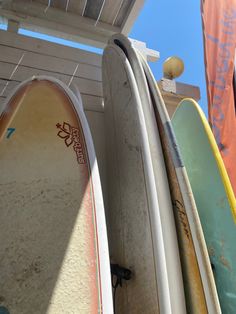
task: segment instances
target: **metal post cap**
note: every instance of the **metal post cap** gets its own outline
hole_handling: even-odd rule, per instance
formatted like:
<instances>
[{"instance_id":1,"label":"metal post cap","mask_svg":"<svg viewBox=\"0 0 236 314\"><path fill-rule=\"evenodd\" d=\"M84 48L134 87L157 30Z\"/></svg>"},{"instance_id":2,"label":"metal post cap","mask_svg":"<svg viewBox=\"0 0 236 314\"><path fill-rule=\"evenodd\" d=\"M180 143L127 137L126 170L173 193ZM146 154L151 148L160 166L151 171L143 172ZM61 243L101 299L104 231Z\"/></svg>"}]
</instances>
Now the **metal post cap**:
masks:
<instances>
[{"instance_id":1,"label":"metal post cap","mask_svg":"<svg viewBox=\"0 0 236 314\"><path fill-rule=\"evenodd\" d=\"M173 79L180 76L183 73L184 69L184 65L183 61L179 57L173 56L168 58L167 58L163 64L163 73L164 77L169 79Z\"/></svg>"}]
</instances>

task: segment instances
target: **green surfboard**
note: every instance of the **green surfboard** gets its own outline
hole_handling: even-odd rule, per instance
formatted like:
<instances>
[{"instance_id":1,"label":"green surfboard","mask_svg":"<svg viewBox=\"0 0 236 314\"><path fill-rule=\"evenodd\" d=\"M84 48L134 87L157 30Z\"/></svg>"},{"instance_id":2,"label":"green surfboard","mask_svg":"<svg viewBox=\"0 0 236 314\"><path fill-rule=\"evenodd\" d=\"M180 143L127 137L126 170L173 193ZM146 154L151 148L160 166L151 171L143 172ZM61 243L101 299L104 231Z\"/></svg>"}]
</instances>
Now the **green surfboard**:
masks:
<instances>
[{"instance_id":1,"label":"green surfboard","mask_svg":"<svg viewBox=\"0 0 236 314\"><path fill-rule=\"evenodd\" d=\"M185 99L179 105L172 119L172 123L177 139L182 157L185 164L197 206L204 233L213 270L221 307L223 313L235 313L236 305L236 252L235 248L236 236L236 226L235 222L236 212L236 203L232 188L222 160L221 156L207 120L203 112L197 103L191 99Z\"/></svg>"}]
</instances>

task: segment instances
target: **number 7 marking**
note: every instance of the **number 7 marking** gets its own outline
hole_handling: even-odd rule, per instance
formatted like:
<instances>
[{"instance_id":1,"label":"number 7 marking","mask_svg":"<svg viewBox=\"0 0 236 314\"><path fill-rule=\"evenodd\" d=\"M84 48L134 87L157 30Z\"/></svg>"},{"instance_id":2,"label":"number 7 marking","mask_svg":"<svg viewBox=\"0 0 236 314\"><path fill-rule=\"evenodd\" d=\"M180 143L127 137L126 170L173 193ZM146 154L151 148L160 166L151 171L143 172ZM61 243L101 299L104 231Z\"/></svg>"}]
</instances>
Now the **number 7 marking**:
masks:
<instances>
[{"instance_id":1,"label":"number 7 marking","mask_svg":"<svg viewBox=\"0 0 236 314\"><path fill-rule=\"evenodd\" d=\"M9 139L15 130L15 128L8 128L7 131L7 139Z\"/></svg>"}]
</instances>

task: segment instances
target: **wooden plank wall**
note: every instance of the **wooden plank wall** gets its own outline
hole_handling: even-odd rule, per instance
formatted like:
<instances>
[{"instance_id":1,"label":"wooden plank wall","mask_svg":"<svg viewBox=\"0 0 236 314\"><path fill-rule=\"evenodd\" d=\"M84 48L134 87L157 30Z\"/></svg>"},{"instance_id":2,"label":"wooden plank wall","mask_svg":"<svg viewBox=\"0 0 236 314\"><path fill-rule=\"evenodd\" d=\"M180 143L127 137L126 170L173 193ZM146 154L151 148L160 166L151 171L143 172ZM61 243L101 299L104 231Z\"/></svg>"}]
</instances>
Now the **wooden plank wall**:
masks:
<instances>
[{"instance_id":1,"label":"wooden plank wall","mask_svg":"<svg viewBox=\"0 0 236 314\"><path fill-rule=\"evenodd\" d=\"M6 99L6 98L19 83L35 75L47 75L52 76L62 81L70 87L75 86L78 88L81 94L85 111L91 130L97 155L104 193L106 189L105 160L105 136L102 92L101 63L101 55L74 48L64 46L49 42L4 31L0 31L0 111Z\"/></svg>"},{"instance_id":2,"label":"wooden plank wall","mask_svg":"<svg viewBox=\"0 0 236 314\"><path fill-rule=\"evenodd\" d=\"M48 42L41 40L20 35L4 31L0 31L0 101L2 102L12 89L20 82L34 75L48 75L56 77L68 85L75 84L78 86L83 98L85 109L91 108L91 99L95 110L102 110L102 95L101 72L101 55ZM6 82L8 86L5 88Z\"/></svg>"}]
</instances>

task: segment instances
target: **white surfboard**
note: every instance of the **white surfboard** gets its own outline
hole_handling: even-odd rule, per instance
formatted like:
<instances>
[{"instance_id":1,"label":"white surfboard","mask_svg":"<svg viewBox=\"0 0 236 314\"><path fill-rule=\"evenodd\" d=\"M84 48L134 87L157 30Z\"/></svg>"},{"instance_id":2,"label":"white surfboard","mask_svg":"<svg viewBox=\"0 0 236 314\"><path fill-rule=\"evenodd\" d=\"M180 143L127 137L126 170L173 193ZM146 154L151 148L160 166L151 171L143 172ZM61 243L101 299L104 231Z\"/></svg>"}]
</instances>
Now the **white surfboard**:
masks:
<instances>
[{"instance_id":1,"label":"white surfboard","mask_svg":"<svg viewBox=\"0 0 236 314\"><path fill-rule=\"evenodd\" d=\"M110 39L110 43L119 46L124 52L131 66L137 84L142 106L142 110L144 115L146 131L147 131L149 147L153 172L154 174L156 191L159 204L161 221L163 228L163 235L164 243L167 265L168 279L172 310L176 313L184 313L185 305L185 300L181 267L180 262L179 251L174 218L168 182L160 139L153 108L144 72L136 52L128 38L120 34L116 34Z\"/></svg>"},{"instance_id":2,"label":"white surfboard","mask_svg":"<svg viewBox=\"0 0 236 314\"><path fill-rule=\"evenodd\" d=\"M163 228L169 228L170 232L172 227L163 225L160 210L160 206L168 207L168 203L160 204L158 197L155 177L153 169L153 164L145 118L137 85L131 66L123 51L117 46L112 44L106 47L103 58L103 76L104 104L106 125L107 155L108 166L107 170L108 176L108 187L109 209L108 214L109 236L109 247L112 260L132 270L135 277L117 291L116 302L117 313L185 313L185 305L177 312L173 308L169 279L167 257L165 245Z\"/></svg>"}]
</instances>

